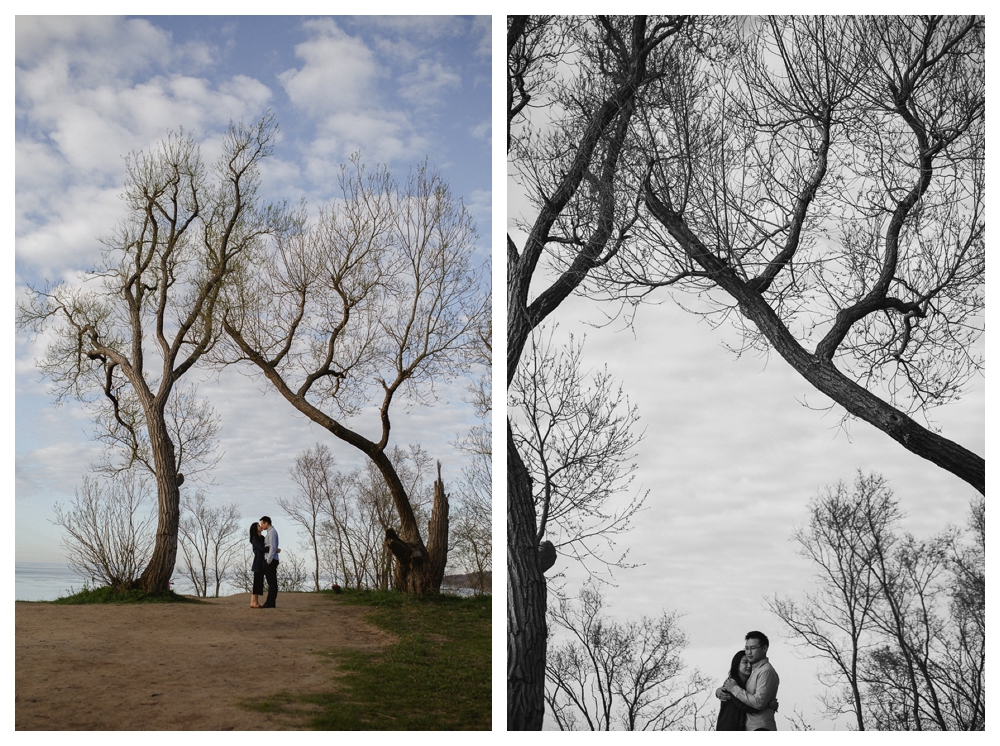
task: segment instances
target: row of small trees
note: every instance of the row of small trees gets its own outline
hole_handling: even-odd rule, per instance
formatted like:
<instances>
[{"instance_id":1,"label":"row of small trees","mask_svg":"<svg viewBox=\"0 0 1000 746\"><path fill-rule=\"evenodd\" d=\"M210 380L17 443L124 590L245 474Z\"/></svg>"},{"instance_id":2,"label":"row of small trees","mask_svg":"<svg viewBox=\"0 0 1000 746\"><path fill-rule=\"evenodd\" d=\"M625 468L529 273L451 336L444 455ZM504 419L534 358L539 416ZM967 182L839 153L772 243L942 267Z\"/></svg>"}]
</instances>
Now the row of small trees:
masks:
<instances>
[{"instance_id":1,"label":"row of small trees","mask_svg":"<svg viewBox=\"0 0 1000 746\"><path fill-rule=\"evenodd\" d=\"M312 579L315 589L320 589L322 575L346 587L387 590L392 584L394 555L386 549L384 538L394 527L394 514L391 495L379 473L370 463L349 472L337 470L334 456L324 444L317 444L297 457L291 475L298 488L293 498L279 498L280 507L304 533L313 555ZM485 459L476 459L469 468L459 501L449 503L448 524L448 565L455 571L473 576L473 589L482 591L486 573L491 570L491 539L492 517L489 498L489 474L478 471L489 466ZM436 492L442 489L439 464L437 479L430 483L432 465L430 457L417 445L407 449L393 448L390 457L411 498L415 514L420 522L430 521ZM476 499L485 495L486 501Z\"/></svg>"},{"instance_id":2,"label":"row of small trees","mask_svg":"<svg viewBox=\"0 0 1000 746\"><path fill-rule=\"evenodd\" d=\"M549 620L568 640L550 643L547 655L545 699L548 712L560 730L603 730L622 729L630 731L698 729L708 719L700 715L696 698L707 690L711 681L696 670L688 672L681 656L687 645L687 636L679 624L679 613L663 611L658 615L620 622L610 617L605 610L606 603L598 584L590 581L582 590L577 601L562 597L550 607Z\"/></svg>"},{"instance_id":3,"label":"row of small trees","mask_svg":"<svg viewBox=\"0 0 1000 746\"><path fill-rule=\"evenodd\" d=\"M310 579L314 590L321 590L321 576L347 587L384 590L392 587L394 556L383 539L395 524L391 497L379 472L369 464L347 473L334 469L334 459L327 446L319 444L298 456L290 473L298 489L294 498L279 498L279 505L303 531L313 553L313 570L308 572L303 561L284 546L279 567L279 587L284 590L302 590ZM140 471L130 470L109 479L86 477L71 506L55 506L55 522L64 529L63 543L72 568L83 577L120 589L131 587L148 561L154 546L155 511L149 512L151 485ZM252 585L251 564L247 527L236 504L210 506L203 492L182 496L179 529L180 560L177 571L189 582L198 596L218 596L224 582L250 593ZM491 556L491 513L488 507L468 500L469 487L449 521L455 528L449 554L456 571L472 575L474 589L482 591ZM430 486L426 478L432 461L420 447L407 450L393 449L394 466L404 480L418 516L428 518L435 488L440 490L440 479Z\"/></svg>"},{"instance_id":4,"label":"row of small trees","mask_svg":"<svg viewBox=\"0 0 1000 746\"><path fill-rule=\"evenodd\" d=\"M121 473L114 479L102 479L92 476L85 477L70 506L56 505L54 523L64 530L62 542L69 565L78 575L97 584L120 590L131 588L150 559L155 543L156 511L151 509L151 487L149 478L134 470ZM224 582L247 592L252 590L251 558L247 556L248 535L237 505L210 506L202 492L182 498L179 526L180 561L177 571L192 587L197 597L218 596ZM301 590L305 578L301 561L285 550L279 565L279 586L286 590Z\"/></svg>"},{"instance_id":5,"label":"row of small trees","mask_svg":"<svg viewBox=\"0 0 1000 746\"><path fill-rule=\"evenodd\" d=\"M843 483L828 489L811 504L809 524L794 534L802 553L816 567L815 590L799 601L775 596L768 605L805 649L828 662L823 680L831 689L825 703L830 715L851 714L857 730L984 730L986 714L985 679L985 500L974 501L967 538L954 526L924 540L900 530L903 513L890 487L881 476L858 474L851 488Z\"/></svg>"}]
</instances>

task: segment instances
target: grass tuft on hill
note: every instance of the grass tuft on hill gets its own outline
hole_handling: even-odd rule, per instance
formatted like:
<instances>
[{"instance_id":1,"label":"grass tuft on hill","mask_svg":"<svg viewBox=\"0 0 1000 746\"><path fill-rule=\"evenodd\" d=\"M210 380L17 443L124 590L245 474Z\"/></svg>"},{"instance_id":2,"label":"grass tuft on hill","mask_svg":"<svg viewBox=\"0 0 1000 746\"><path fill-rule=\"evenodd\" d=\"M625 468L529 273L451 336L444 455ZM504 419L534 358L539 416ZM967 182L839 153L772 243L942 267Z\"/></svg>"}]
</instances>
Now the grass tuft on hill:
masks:
<instances>
[{"instance_id":1,"label":"grass tuft on hill","mask_svg":"<svg viewBox=\"0 0 1000 746\"><path fill-rule=\"evenodd\" d=\"M323 591L338 603L371 607L367 620L397 637L399 641L376 653L335 650L322 653L337 662L336 690L321 695L276 697L244 703L252 711L296 715L308 707L311 727L321 730L491 730L492 724L491 651L492 596L465 598L441 594L418 597L395 592L345 591L339 594Z\"/></svg>"},{"instance_id":2,"label":"grass tuft on hill","mask_svg":"<svg viewBox=\"0 0 1000 746\"><path fill-rule=\"evenodd\" d=\"M200 603L199 601L176 594L172 591L150 594L138 589L121 590L108 587L102 587L92 588L87 587L76 593L52 601L53 604L68 605L101 604L137 604L160 603Z\"/></svg>"}]
</instances>

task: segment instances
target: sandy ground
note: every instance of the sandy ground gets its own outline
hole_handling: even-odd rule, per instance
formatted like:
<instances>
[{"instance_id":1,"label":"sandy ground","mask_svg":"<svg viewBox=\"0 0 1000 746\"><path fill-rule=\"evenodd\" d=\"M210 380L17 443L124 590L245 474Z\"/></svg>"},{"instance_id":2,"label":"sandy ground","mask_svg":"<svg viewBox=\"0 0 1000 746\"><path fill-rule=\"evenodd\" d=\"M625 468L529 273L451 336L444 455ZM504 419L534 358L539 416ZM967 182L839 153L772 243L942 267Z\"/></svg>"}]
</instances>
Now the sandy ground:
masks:
<instances>
[{"instance_id":1,"label":"sandy ground","mask_svg":"<svg viewBox=\"0 0 1000 746\"><path fill-rule=\"evenodd\" d=\"M324 595L283 593L278 595L278 609L249 609L249 594L207 600L205 604L102 605L61 606L20 602L15 604L15 730L277 730L302 728L304 721L251 712L238 706L238 700L283 692L300 693L335 690L336 664L316 652L334 649L376 650L393 641L391 636L362 621L366 608L342 605Z\"/></svg>"}]
</instances>

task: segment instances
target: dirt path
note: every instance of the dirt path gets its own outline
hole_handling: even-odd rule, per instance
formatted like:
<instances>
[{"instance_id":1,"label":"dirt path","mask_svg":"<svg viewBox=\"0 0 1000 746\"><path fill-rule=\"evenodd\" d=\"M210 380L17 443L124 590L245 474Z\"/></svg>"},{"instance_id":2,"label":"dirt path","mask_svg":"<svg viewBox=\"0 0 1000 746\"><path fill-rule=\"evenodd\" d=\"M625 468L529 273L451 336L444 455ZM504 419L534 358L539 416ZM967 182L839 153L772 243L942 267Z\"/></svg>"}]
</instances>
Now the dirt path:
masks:
<instances>
[{"instance_id":1,"label":"dirt path","mask_svg":"<svg viewBox=\"0 0 1000 746\"><path fill-rule=\"evenodd\" d=\"M393 637L362 621L366 608L342 605L324 595L283 593L276 609L249 610L249 594L209 600L204 604L103 605L63 606L19 602L15 604L15 730L230 730L291 729L302 727L302 722L249 712L236 704L240 699L273 695L278 692L305 693L335 690L336 665L316 652L338 648L374 651L393 641Z\"/></svg>"}]
</instances>

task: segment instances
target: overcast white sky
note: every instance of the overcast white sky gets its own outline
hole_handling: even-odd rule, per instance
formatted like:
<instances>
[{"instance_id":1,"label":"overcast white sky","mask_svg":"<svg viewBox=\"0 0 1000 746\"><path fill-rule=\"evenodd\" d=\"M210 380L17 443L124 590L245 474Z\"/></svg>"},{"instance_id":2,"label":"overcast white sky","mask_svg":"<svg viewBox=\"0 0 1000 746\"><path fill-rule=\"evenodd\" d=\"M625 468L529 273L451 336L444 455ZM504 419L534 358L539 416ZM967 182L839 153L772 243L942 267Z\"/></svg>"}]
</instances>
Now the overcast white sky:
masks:
<instances>
[{"instance_id":1,"label":"overcast white sky","mask_svg":"<svg viewBox=\"0 0 1000 746\"><path fill-rule=\"evenodd\" d=\"M548 325L559 323L556 339L585 338L583 369L594 373L605 366L639 411L646 438L637 446L635 493L650 490L644 509L633 522L633 529L618 539L618 550L629 548L628 562L640 566L615 572L603 589L610 617L623 621L677 609L691 645L682 655L689 666L721 681L746 632L759 628L772 639L769 657L781 677L779 730L790 726L780 718L798 711L816 728L846 730L847 718L824 722L817 704L816 662L798 657L777 618L767 610L765 599L777 594L799 598L812 586L812 566L797 553L790 534L808 521L808 502L826 486L853 482L857 469L886 476L907 517L903 528L924 539L952 524L966 526L970 502L979 494L966 483L909 452L867 423L853 422L845 432L839 426L842 409L822 412L802 406L826 407L827 401L776 355L769 360L749 355L739 358L724 347L739 340L732 328L713 329L663 295L664 304L641 307L633 330L620 324L598 328L606 319L597 302L573 296L553 314ZM979 454L985 454L985 383L978 377L962 401L933 411L933 422L946 436ZM562 557L550 573L563 573L567 592L577 592L587 578L581 567Z\"/></svg>"},{"instance_id":2,"label":"overcast white sky","mask_svg":"<svg viewBox=\"0 0 1000 746\"><path fill-rule=\"evenodd\" d=\"M661 304L641 307L634 328L624 330L622 322L598 329L607 320L598 303L572 295L547 321L546 328L558 323L557 339L586 338L582 368L594 372L606 366L640 413L646 439L637 447L635 491L650 490L645 509L617 544L638 567L614 572L613 587L604 586L608 615L620 621L677 609L690 643L682 658L722 684L734 653L742 647L745 633L758 628L771 638L769 656L780 676L778 728L788 729L787 717L798 711L816 728L846 730L847 718L823 722L817 702L816 661L798 658L778 619L767 610L765 599L776 594L800 598L811 588L812 566L798 554L791 536L795 528L807 524L809 500L839 480L851 485L858 470L880 472L889 482L907 517L903 529L925 539L951 524L965 527L976 491L965 482L913 454L867 423L854 421L845 432L839 427L843 410L816 411L830 404L776 354L768 360L749 354L739 358L725 347L740 345L735 329L724 327L716 330L675 305L666 289L650 297ZM977 376L960 402L931 411L932 424L945 436L980 455L986 455L985 380ZM512 229L512 215L534 216L508 178L508 228L520 248L524 235ZM587 577L580 567L561 557L550 573L564 573L567 592L578 591ZM535 293L546 285L536 278ZM717 713L716 699L708 707Z\"/></svg>"},{"instance_id":3,"label":"overcast white sky","mask_svg":"<svg viewBox=\"0 0 1000 746\"><path fill-rule=\"evenodd\" d=\"M634 332L588 327L603 320L596 303L575 296L554 314L561 335L585 336L584 370L608 369L638 409L647 433L637 450L636 488L650 491L645 508L618 546L630 548L629 561L641 567L615 572L614 587L604 587L610 615L620 620L657 615L664 609L685 612L681 625L691 639L684 660L721 681L747 630L760 629L771 638L770 658L781 678L779 715L801 711L814 726L831 729L835 723L819 721L816 704L815 662L797 659L776 617L768 613L764 598L779 594L800 598L810 588L812 569L790 540L793 529L808 522L807 504L820 490L841 480L852 484L856 470L878 471L887 478L908 517L904 527L919 537L929 537L949 523L965 526L970 502L978 493L962 481L910 453L868 424L855 421L846 434L838 428L839 414L813 411L800 403L821 404L823 399L777 355L768 361L750 356L737 358L721 344L736 341L732 330L714 330L671 303L641 309ZM943 434L979 454L985 454L985 385L979 378L960 403L935 411L934 417ZM562 560L552 571L566 571L567 589L579 588L586 576L578 568Z\"/></svg>"},{"instance_id":4,"label":"overcast white sky","mask_svg":"<svg viewBox=\"0 0 1000 746\"><path fill-rule=\"evenodd\" d=\"M16 142L15 287L65 279L92 266L100 253L99 240L122 216L123 155L152 145L173 128L193 132L208 162L230 120L252 120L272 108L281 128L281 140L263 170L263 199L307 200L313 211L334 194L338 165L359 149L369 166L385 161L401 181L410 167L428 159L473 212L479 228L479 261L490 255L491 195L491 23L489 17L89 17L19 17L16 22L15 122ZM99 460L88 417L77 404L57 409L35 366L44 343L20 334L16 340L16 561L60 561L59 531L50 524L54 502L68 503L90 464ZM294 491L288 473L296 455L320 440L329 445L342 469L360 466L361 455L300 416L267 389L233 370L200 386L221 415L223 459L206 493L212 504L238 502L247 522L269 512L281 530L277 497ZM395 412L393 443L419 443L442 465L445 482L459 478L465 459L449 444L476 422L471 408L463 401L465 381L457 381L437 407ZM374 435L371 413L352 424ZM292 543L293 529L287 522L284 543Z\"/></svg>"}]
</instances>

